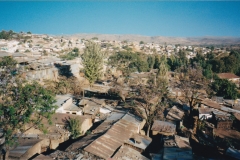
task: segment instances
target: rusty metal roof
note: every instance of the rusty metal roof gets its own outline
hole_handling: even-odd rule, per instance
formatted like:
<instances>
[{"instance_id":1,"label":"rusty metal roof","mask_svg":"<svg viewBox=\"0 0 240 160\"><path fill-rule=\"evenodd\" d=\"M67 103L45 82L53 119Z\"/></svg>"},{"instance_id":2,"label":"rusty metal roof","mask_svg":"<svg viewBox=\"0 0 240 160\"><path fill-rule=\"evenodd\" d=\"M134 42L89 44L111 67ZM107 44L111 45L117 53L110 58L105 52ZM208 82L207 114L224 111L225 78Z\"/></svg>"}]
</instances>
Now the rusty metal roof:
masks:
<instances>
[{"instance_id":1,"label":"rusty metal roof","mask_svg":"<svg viewBox=\"0 0 240 160\"><path fill-rule=\"evenodd\" d=\"M141 153L127 146L123 145L119 150L114 156L113 159L116 160L150 160L142 155L141 154Z\"/></svg>"},{"instance_id":2,"label":"rusty metal roof","mask_svg":"<svg viewBox=\"0 0 240 160\"><path fill-rule=\"evenodd\" d=\"M215 102L210 100L211 99L205 99L201 101L201 103L213 108L218 109L222 108L221 107L218 103Z\"/></svg>"},{"instance_id":3,"label":"rusty metal roof","mask_svg":"<svg viewBox=\"0 0 240 160\"><path fill-rule=\"evenodd\" d=\"M124 117L117 122L103 135L97 139L85 148L84 150L93 154L97 156L101 157L105 159L110 158L119 147L127 140L131 137L131 135L138 132L138 127L140 123L141 122L137 123L136 124L137 120L132 120L135 118L128 114L127 113Z\"/></svg>"},{"instance_id":4,"label":"rusty metal roof","mask_svg":"<svg viewBox=\"0 0 240 160\"><path fill-rule=\"evenodd\" d=\"M152 141L153 140L149 137L144 135L137 134L135 134L131 136L129 140L128 138L127 142L126 140L125 143L133 146L144 150L149 146Z\"/></svg>"},{"instance_id":5,"label":"rusty metal roof","mask_svg":"<svg viewBox=\"0 0 240 160\"><path fill-rule=\"evenodd\" d=\"M180 110L178 107L174 106L173 106L168 113L166 117L167 119L177 121L181 121L184 115L184 111Z\"/></svg>"},{"instance_id":6,"label":"rusty metal roof","mask_svg":"<svg viewBox=\"0 0 240 160\"><path fill-rule=\"evenodd\" d=\"M161 132L171 133L175 133L176 127L176 125L172 123L164 121L155 120L154 122L151 130Z\"/></svg>"}]
</instances>

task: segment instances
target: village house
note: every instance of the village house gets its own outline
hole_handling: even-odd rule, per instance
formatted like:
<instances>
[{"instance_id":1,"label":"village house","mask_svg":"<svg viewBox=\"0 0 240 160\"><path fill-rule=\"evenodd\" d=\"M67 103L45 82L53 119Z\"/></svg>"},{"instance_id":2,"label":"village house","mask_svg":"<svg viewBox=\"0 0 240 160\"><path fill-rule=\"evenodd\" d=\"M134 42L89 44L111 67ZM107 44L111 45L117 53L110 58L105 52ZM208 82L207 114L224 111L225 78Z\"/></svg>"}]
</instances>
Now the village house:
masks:
<instances>
[{"instance_id":1,"label":"village house","mask_svg":"<svg viewBox=\"0 0 240 160\"><path fill-rule=\"evenodd\" d=\"M134 134L129 138L129 139L124 142L124 145L134 149L135 150L141 153L143 153L150 144L152 141L152 139L151 138L144 135Z\"/></svg>"},{"instance_id":2,"label":"village house","mask_svg":"<svg viewBox=\"0 0 240 160\"><path fill-rule=\"evenodd\" d=\"M203 129L202 130L203 135L204 134L206 138L211 137L211 138L214 137L215 133L214 135L214 128L215 128L214 124L210 123L206 121L204 121L204 125L205 124Z\"/></svg>"},{"instance_id":3,"label":"village house","mask_svg":"<svg viewBox=\"0 0 240 160\"><path fill-rule=\"evenodd\" d=\"M162 159L165 160L173 159L177 159L192 160L193 158L192 153L192 149L189 142L189 139L187 138L181 137L176 135L172 137L171 137L168 139L164 140L164 146Z\"/></svg>"},{"instance_id":4,"label":"village house","mask_svg":"<svg viewBox=\"0 0 240 160\"><path fill-rule=\"evenodd\" d=\"M159 134L168 136L173 135L175 135L176 131L176 125L170 122L155 120L152 126L151 131L152 129L152 134L155 135Z\"/></svg>"},{"instance_id":5,"label":"village house","mask_svg":"<svg viewBox=\"0 0 240 160\"><path fill-rule=\"evenodd\" d=\"M48 146L49 142L48 140L36 139L18 139L18 143L19 143L17 146L10 150L9 155L9 159L28 159L35 155L35 154L39 154L45 151Z\"/></svg>"},{"instance_id":6,"label":"village house","mask_svg":"<svg viewBox=\"0 0 240 160\"><path fill-rule=\"evenodd\" d=\"M240 78L240 77L235 75L236 74L230 73L220 73L216 75L221 79L226 79L235 83L238 85L239 85L240 80L239 82Z\"/></svg>"},{"instance_id":7,"label":"village house","mask_svg":"<svg viewBox=\"0 0 240 160\"><path fill-rule=\"evenodd\" d=\"M173 106L169 111L166 117L168 120L177 121L182 121L182 119L184 115L184 111L183 111L179 108L175 106Z\"/></svg>"},{"instance_id":8,"label":"village house","mask_svg":"<svg viewBox=\"0 0 240 160\"><path fill-rule=\"evenodd\" d=\"M79 102L79 106L82 107L82 108L84 115L92 115L94 116L101 111L100 110L100 108L102 112L106 112L104 111L106 110L102 109L101 108L106 105L105 101L100 99L94 99L84 98Z\"/></svg>"},{"instance_id":9,"label":"village house","mask_svg":"<svg viewBox=\"0 0 240 160\"><path fill-rule=\"evenodd\" d=\"M146 85L149 79L151 78L155 79L153 78L156 78L156 74L152 72L143 72L137 73L139 72L135 72L130 74L130 78L128 83L133 85L137 85L141 84Z\"/></svg>"},{"instance_id":10,"label":"village house","mask_svg":"<svg viewBox=\"0 0 240 160\"><path fill-rule=\"evenodd\" d=\"M232 118L230 114L222 111L217 110L213 110L213 123L214 123L216 128L219 129L231 129L232 127L233 122Z\"/></svg>"},{"instance_id":11,"label":"village house","mask_svg":"<svg viewBox=\"0 0 240 160\"><path fill-rule=\"evenodd\" d=\"M80 127L80 133L83 135L92 127L93 123L93 118L92 120L91 116L83 115L79 116L81 115L68 114L60 113L55 113L54 115L53 113L52 120L56 127L63 129L67 127L66 126L69 120L71 119L75 119L79 121Z\"/></svg>"},{"instance_id":12,"label":"village house","mask_svg":"<svg viewBox=\"0 0 240 160\"><path fill-rule=\"evenodd\" d=\"M88 146L84 148L84 150L92 154L100 157L106 159L111 158L116 150L122 145L123 145L126 140L130 139L133 134L138 134L143 126L143 124L141 124L141 120L137 117L131 114L127 113L118 121L114 124L112 126L107 132L98 138L89 145Z\"/></svg>"},{"instance_id":13,"label":"village house","mask_svg":"<svg viewBox=\"0 0 240 160\"><path fill-rule=\"evenodd\" d=\"M149 160L149 159L142 155L141 154L141 153L135 150L128 146L124 145L121 146L121 147L113 157L114 160Z\"/></svg>"},{"instance_id":14,"label":"village house","mask_svg":"<svg viewBox=\"0 0 240 160\"><path fill-rule=\"evenodd\" d=\"M236 130L240 131L240 113L235 113L233 114L235 118L233 122L233 126Z\"/></svg>"},{"instance_id":15,"label":"village house","mask_svg":"<svg viewBox=\"0 0 240 160\"><path fill-rule=\"evenodd\" d=\"M174 123L175 125L176 123L177 128L180 128L182 126L182 122L184 114L184 111L179 108L175 106L173 106L168 112L166 117L167 121L173 121Z\"/></svg>"},{"instance_id":16,"label":"village house","mask_svg":"<svg viewBox=\"0 0 240 160\"><path fill-rule=\"evenodd\" d=\"M65 95L57 95L56 98L57 102L54 104L58 106L58 107L56 111L56 113L64 113L71 114L82 115L83 113L81 108L76 105L76 101L74 104L72 96L68 94Z\"/></svg>"},{"instance_id":17,"label":"village house","mask_svg":"<svg viewBox=\"0 0 240 160\"><path fill-rule=\"evenodd\" d=\"M210 108L198 108L199 114L199 119L202 120L207 120L212 118L212 109Z\"/></svg>"},{"instance_id":18,"label":"village house","mask_svg":"<svg viewBox=\"0 0 240 160\"><path fill-rule=\"evenodd\" d=\"M80 129L79 127L79 132L83 135L92 127L93 123L93 121L91 117L87 116L82 116L70 114L58 113L54 113L51 118L52 124L48 124L50 123L45 119L41 120L44 125L44 129L48 132L45 134L42 130L33 127L29 128L29 124L24 127L28 130L21 134L19 134L20 137L30 139L39 139L44 140L45 148L56 149L60 143L64 142L69 139L70 133L67 129L67 125L69 120L71 119L75 119L79 121Z\"/></svg>"}]
</instances>

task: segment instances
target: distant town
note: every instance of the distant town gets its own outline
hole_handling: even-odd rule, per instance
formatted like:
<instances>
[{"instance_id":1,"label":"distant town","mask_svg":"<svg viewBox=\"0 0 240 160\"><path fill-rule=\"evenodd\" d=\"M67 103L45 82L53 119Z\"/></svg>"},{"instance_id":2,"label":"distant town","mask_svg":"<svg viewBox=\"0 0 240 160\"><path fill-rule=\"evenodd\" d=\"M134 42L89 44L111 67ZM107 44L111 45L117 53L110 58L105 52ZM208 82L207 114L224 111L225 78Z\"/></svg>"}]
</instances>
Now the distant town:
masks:
<instances>
[{"instance_id":1,"label":"distant town","mask_svg":"<svg viewBox=\"0 0 240 160\"><path fill-rule=\"evenodd\" d=\"M29 159L36 160L65 159L88 160L157 160L182 159L186 160L195 159L240 159L240 44L197 45L169 44L165 42L160 43L124 40L100 40L97 36L88 39L75 36L52 36L44 34L36 34L29 32L16 33L12 31L0 31L0 129L1 159Z\"/></svg>"}]
</instances>

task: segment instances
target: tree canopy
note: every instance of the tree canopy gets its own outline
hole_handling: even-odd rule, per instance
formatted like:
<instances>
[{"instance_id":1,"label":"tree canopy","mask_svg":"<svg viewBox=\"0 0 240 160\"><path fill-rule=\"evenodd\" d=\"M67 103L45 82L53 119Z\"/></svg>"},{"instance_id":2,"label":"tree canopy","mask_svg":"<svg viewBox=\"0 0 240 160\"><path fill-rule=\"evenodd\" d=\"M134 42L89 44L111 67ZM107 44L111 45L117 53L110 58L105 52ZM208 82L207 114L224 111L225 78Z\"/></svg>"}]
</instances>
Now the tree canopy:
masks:
<instances>
[{"instance_id":1,"label":"tree canopy","mask_svg":"<svg viewBox=\"0 0 240 160\"><path fill-rule=\"evenodd\" d=\"M50 117L55 111L55 106L53 105L55 101L54 96L49 90L44 89L41 85L36 82L26 82L23 78L22 80L18 74L12 74L16 69L15 67L16 61L9 57L4 57L0 63L0 67L4 68L0 75L0 115L1 117L0 126L3 130L6 141L5 142L5 146L10 146L15 143L13 134L17 134L18 130L22 130L24 125L29 124L33 127L37 127L41 129L44 127L41 121L43 118L47 118L50 123Z\"/></svg>"},{"instance_id":2,"label":"tree canopy","mask_svg":"<svg viewBox=\"0 0 240 160\"><path fill-rule=\"evenodd\" d=\"M82 55L82 61L84 68L85 77L89 80L90 84L94 83L95 81L101 77L102 73L102 72L104 61L103 62L104 57L104 53L101 49L101 48L98 44L91 41L86 45L86 47L83 54Z\"/></svg>"},{"instance_id":3,"label":"tree canopy","mask_svg":"<svg viewBox=\"0 0 240 160\"><path fill-rule=\"evenodd\" d=\"M217 96L221 96L227 99L237 99L238 97L238 92L236 84L233 83L226 79L216 79L212 84L212 86L211 86L214 92L215 91Z\"/></svg>"}]
</instances>

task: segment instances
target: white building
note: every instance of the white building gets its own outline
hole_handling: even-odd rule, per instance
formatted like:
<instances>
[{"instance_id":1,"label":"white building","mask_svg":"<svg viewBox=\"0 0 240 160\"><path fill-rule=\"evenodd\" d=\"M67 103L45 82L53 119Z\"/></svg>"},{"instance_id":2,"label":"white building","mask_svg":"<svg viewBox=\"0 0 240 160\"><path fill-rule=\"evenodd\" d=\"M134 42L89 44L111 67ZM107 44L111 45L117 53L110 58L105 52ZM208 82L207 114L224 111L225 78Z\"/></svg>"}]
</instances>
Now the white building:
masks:
<instances>
[{"instance_id":1,"label":"white building","mask_svg":"<svg viewBox=\"0 0 240 160\"><path fill-rule=\"evenodd\" d=\"M54 104L58 106L58 107L56 111L56 113L64 113L71 114L82 115L82 109L78 107L78 106L73 103L73 97L72 99L71 95L67 94L65 95L57 95L56 98L57 102Z\"/></svg>"}]
</instances>

